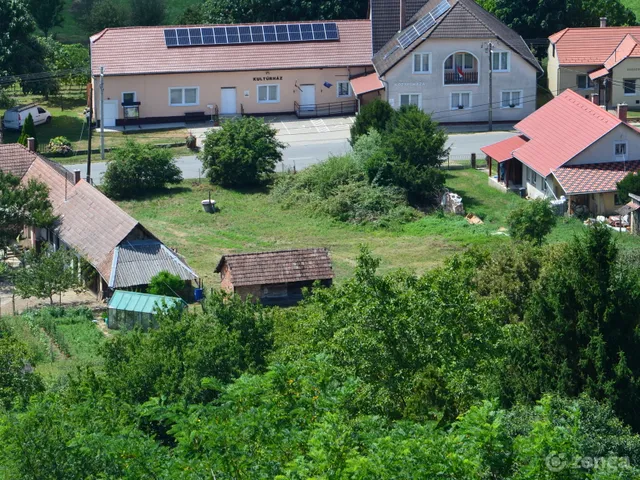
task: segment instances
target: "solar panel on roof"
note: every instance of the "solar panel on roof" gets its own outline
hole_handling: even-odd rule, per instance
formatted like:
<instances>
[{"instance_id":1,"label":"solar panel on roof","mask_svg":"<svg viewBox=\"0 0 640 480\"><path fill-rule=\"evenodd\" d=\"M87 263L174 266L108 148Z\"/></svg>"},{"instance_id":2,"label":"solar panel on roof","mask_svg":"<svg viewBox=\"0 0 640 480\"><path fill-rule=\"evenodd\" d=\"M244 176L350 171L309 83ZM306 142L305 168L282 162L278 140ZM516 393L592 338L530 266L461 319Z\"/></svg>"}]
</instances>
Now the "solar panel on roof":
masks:
<instances>
[{"instance_id":1,"label":"solar panel on roof","mask_svg":"<svg viewBox=\"0 0 640 480\"><path fill-rule=\"evenodd\" d=\"M177 35L175 29L166 29L164 32L166 45L169 47L172 46L177 46L178 44Z\"/></svg>"},{"instance_id":2,"label":"solar panel on roof","mask_svg":"<svg viewBox=\"0 0 640 480\"><path fill-rule=\"evenodd\" d=\"M398 38L398 42L403 49L405 49L409 46L421 35L422 35L435 25L437 19L449 10L450 6L447 0L444 0L431 11L416 22L401 35Z\"/></svg>"},{"instance_id":3,"label":"solar panel on roof","mask_svg":"<svg viewBox=\"0 0 640 480\"><path fill-rule=\"evenodd\" d=\"M173 28L164 30L166 47L209 45L242 44L273 42L286 43L290 42L334 40L339 40L339 31L336 23L308 23L304 24L251 25L214 27Z\"/></svg>"}]
</instances>

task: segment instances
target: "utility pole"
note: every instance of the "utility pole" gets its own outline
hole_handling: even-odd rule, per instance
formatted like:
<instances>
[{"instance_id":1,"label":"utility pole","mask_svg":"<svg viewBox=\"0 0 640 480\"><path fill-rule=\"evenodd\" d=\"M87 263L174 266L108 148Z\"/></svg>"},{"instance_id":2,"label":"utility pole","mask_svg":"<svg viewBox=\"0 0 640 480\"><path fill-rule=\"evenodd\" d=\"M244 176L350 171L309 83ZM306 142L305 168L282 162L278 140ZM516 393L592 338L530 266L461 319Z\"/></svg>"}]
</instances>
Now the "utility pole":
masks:
<instances>
[{"instance_id":1,"label":"utility pole","mask_svg":"<svg viewBox=\"0 0 640 480\"><path fill-rule=\"evenodd\" d=\"M100 69L100 137L101 135L100 142L101 159L104 160L105 158L104 135L104 67L101 66Z\"/></svg>"},{"instance_id":2,"label":"utility pole","mask_svg":"<svg viewBox=\"0 0 640 480\"><path fill-rule=\"evenodd\" d=\"M88 151L87 164L86 181L91 184L91 166L92 144L92 129L93 107L93 96L94 94L93 85L90 85L89 90L89 105L86 118L88 125Z\"/></svg>"},{"instance_id":3,"label":"utility pole","mask_svg":"<svg viewBox=\"0 0 640 480\"><path fill-rule=\"evenodd\" d=\"M493 131L493 98L492 77L493 67L492 69L493 51L493 46L492 42L488 42L489 60L489 98L488 121L488 129L490 132Z\"/></svg>"}]
</instances>

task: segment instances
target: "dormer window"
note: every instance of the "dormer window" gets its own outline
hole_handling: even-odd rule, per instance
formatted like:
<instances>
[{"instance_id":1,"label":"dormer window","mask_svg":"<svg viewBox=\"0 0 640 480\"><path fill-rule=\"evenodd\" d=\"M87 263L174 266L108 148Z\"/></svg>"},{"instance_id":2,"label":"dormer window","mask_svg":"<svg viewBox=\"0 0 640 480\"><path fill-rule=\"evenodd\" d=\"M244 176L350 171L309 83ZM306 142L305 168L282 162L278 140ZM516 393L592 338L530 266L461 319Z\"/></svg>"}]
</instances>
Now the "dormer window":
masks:
<instances>
[{"instance_id":1,"label":"dormer window","mask_svg":"<svg viewBox=\"0 0 640 480\"><path fill-rule=\"evenodd\" d=\"M625 159L627 156L627 142L615 142L614 145L614 154L617 160L618 159Z\"/></svg>"}]
</instances>

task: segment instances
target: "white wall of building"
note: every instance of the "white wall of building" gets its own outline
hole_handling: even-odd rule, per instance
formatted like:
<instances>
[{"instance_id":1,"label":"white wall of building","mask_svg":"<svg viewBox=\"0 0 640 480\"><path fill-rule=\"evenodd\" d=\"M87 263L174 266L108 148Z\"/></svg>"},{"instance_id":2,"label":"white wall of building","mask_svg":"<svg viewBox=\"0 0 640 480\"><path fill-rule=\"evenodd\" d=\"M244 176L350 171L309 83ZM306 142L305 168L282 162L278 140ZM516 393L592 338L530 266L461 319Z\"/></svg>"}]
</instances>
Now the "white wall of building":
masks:
<instances>
[{"instance_id":1,"label":"white wall of building","mask_svg":"<svg viewBox=\"0 0 640 480\"><path fill-rule=\"evenodd\" d=\"M538 73L535 68L497 39L430 39L424 42L383 76L387 89L387 100L397 109L400 105L400 94L417 94L420 98L420 105L424 111L433 114L433 118L441 122L486 122L488 118L489 90L489 56L483 45L490 41L494 43L494 51L510 51L509 72L493 72L493 121L517 121L532 113L536 106L536 81ZM444 63L447 57L457 52L469 52L477 58L478 66L478 85L444 85ZM431 73L413 73L414 57L415 53L431 53ZM455 92L468 92L472 95L470 109L451 109L451 94ZM502 91L519 91L523 100L519 108L501 108Z\"/></svg>"},{"instance_id":2,"label":"white wall of building","mask_svg":"<svg viewBox=\"0 0 640 480\"><path fill-rule=\"evenodd\" d=\"M567 165L574 165L613 162L619 161L640 160L640 132L636 131L627 125L621 124L568 162ZM626 143L627 156L615 156L615 143L622 142Z\"/></svg>"}]
</instances>

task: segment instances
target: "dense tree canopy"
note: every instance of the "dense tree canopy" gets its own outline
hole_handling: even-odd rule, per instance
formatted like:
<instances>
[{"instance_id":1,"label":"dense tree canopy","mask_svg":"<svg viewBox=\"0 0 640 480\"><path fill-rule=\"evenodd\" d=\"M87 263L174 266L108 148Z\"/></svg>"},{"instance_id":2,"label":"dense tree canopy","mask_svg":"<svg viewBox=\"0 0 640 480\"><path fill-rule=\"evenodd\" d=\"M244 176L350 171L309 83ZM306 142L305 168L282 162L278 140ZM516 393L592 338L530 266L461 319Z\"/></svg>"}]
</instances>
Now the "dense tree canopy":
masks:
<instances>
[{"instance_id":1,"label":"dense tree canopy","mask_svg":"<svg viewBox=\"0 0 640 480\"><path fill-rule=\"evenodd\" d=\"M37 25L44 34L46 36L48 36L52 29L63 24L63 11L65 4L65 0L30 0L29 5L29 10Z\"/></svg>"}]
</instances>

